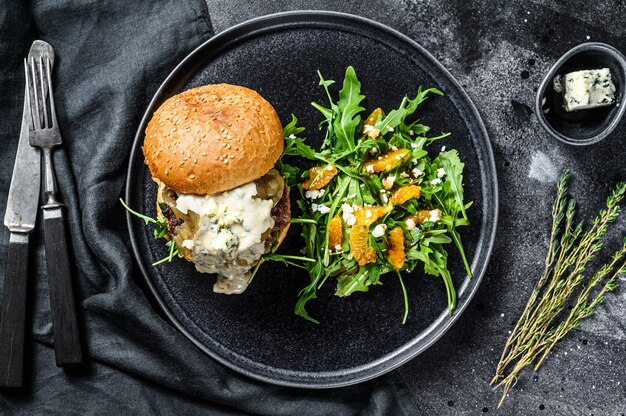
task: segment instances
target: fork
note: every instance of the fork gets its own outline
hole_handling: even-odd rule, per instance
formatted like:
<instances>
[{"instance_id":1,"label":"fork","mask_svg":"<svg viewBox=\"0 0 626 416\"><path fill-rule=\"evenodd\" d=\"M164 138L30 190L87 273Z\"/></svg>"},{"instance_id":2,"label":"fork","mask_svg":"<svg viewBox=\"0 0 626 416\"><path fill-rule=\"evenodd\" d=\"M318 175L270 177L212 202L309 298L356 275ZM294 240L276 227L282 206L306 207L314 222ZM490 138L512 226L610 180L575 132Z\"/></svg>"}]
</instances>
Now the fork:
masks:
<instances>
[{"instance_id":1,"label":"fork","mask_svg":"<svg viewBox=\"0 0 626 416\"><path fill-rule=\"evenodd\" d=\"M54 53L51 46L46 43L46 48L42 48L41 53L25 62L27 76L28 102L30 109L30 120L29 139L30 145L41 149L44 160L44 187L47 200L42 207L43 212L44 234L48 280L50 294L56 363L58 367L82 363L82 354L70 270L64 223L63 206L57 199L57 188L51 150L63 142L58 126L51 80L51 63L50 56Z\"/></svg>"}]
</instances>

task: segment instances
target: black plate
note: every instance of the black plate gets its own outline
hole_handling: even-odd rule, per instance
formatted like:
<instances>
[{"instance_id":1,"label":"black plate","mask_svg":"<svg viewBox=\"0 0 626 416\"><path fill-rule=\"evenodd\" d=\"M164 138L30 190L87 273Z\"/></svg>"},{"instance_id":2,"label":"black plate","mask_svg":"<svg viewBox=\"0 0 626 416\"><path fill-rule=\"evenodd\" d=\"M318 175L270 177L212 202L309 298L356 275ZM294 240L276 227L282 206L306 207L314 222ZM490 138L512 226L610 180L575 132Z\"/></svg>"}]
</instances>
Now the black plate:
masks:
<instances>
[{"instance_id":1,"label":"black plate","mask_svg":"<svg viewBox=\"0 0 626 416\"><path fill-rule=\"evenodd\" d=\"M437 153L441 145L458 149L466 164L466 198L475 202L470 211L471 226L463 230L462 235L475 277L468 279L456 254L451 255L450 265L459 296L458 308L452 317L447 316L445 291L441 280L416 271L403 277L410 297L409 323L402 327L403 301L397 278L392 275L383 277L383 285L347 298L332 297L333 282L328 282L315 301L310 302L309 312L322 322L318 326L293 315L293 309L299 290L307 284L309 277L299 269L273 264L264 264L250 288L241 296L228 296L212 293L214 277L197 273L191 263L180 260L154 268L149 265L166 254L163 242L154 240L150 229L139 220L128 217L131 240L137 261L155 297L175 326L202 350L220 362L246 375L276 384L321 388L353 384L385 373L414 357L435 342L463 312L482 279L494 240L497 216L497 187L494 160L485 128L475 107L457 82L427 51L405 36L387 27L363 18L331 12L308 11L284 13L263 17L238 25L212 38L189 55L169 76L155 95L139 127L130 159L126 197L132 207L154 216L156 188L144 164L141 150L146 124L157 107L167 98L183 90L205 84L223 82L244 85L256 90L274 105L284 124L294 112L307 129L309 140L317 146L322 135L317 128L320 116L310 105L311 101L324 102L324 93L318 85L317 68L329 79L341 80L346 67L353 64L361 81L367 108L381 107L388 109L396 107L404 95L414 95L419 85L437 87L446 93L445 97L432 97L420 109L420 118L436 132L451 131L454 136L437 143ZM295 225L280 250L296 251L303 245Z\"/></svg>"}]
</instances>

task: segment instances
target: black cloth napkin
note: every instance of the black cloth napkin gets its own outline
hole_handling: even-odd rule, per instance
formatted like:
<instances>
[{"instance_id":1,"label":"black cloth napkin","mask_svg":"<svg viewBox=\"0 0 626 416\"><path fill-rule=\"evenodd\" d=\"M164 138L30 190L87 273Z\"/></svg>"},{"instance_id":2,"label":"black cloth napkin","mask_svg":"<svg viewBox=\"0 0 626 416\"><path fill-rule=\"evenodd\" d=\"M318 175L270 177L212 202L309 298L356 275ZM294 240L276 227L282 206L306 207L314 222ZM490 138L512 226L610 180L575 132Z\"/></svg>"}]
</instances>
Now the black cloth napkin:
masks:
<instances>
[{"instance_id":1,"label":"black cloth napkin","mask_svg":"<svg viewBox=\"0 0 626 416\"><path fill-rule=\"evenodd\" d=\"M171 0L128 2L124 0L40 1L27 5L20 0L12 0L0 5L0 213L4 212L19 134L24 86L23 60L33 40L42 38L57 50L54 77L55 98L65 145L54 154L62 200L66 205L75 285L88 364L82 369L68 371L55 367L45 260L40 229L32 236L29 290L30 329L31 339L27 349L26 386L22 392L0 392L0 414L200 414L333 415L414 415L418 413L408 392L394 373L356 386L329 390L306 390L273 386L241 376L207 357L162 318L144 291L130 252L124 214L118 201L123 190L130 147L141 115L159 84L183 57L213 34L208 9L202 0L183 2ZM0 285L3 281L9 234L4 226L0 234Z\"/></svg>"}]
</instances>

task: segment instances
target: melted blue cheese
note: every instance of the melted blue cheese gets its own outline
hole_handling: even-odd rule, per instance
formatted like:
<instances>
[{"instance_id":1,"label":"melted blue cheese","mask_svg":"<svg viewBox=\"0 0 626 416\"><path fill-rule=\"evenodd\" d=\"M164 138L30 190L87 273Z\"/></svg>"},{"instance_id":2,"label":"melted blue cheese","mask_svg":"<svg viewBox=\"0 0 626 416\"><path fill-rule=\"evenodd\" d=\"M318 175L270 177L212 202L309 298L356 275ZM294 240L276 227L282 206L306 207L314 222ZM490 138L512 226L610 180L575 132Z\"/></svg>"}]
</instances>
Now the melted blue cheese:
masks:
<instances>
[{"instance_id":1,"label":"melted blue cheese","mask_svg":"<svg viewBox=\"0 0 626 416\"><path fill-rule=\"evenodd\" d=\"M193 212L200 217L199 226L193 238L192 248L193 258L197 271L218 274L218 278L214 288L215 293L241 293L246 289L249 271L265 252L264 234L275 225L271 213L273 200L253 198L258 194L256 184L251 182L229 191L213 195L204 195L180 194L176 201L176 208L184 214Z\"/></svg>"}]
</instances>

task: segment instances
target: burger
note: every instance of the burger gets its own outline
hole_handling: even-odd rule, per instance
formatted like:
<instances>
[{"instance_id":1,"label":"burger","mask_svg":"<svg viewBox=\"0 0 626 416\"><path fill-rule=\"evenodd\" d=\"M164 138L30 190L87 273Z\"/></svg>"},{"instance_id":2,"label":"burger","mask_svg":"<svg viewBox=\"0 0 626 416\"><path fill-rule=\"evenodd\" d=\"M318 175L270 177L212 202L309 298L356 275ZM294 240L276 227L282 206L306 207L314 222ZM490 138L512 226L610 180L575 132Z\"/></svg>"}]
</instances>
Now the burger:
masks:
<instances>
[{"instance_id":1,"label":"burger","mask_svg":"<svg viewBox=\"0 0 626 416\"><path fill-rule=\"evenodd\" d=\"M181 256L193 263L199 272L217 274L214 292L238 295L246 289L251 270L262 260L262 256L283 240L290 225L290 211L289 190L281 176L273 167L283 152L284 141L281 123L273 106L256 92L245 87L226 84L216 84L190 89L168 99L157 110L148 124L142 149L151 174L158 187L157 199L157 216L166 221L169 239L174 242Z\"/></svg>"}]
</instances>

